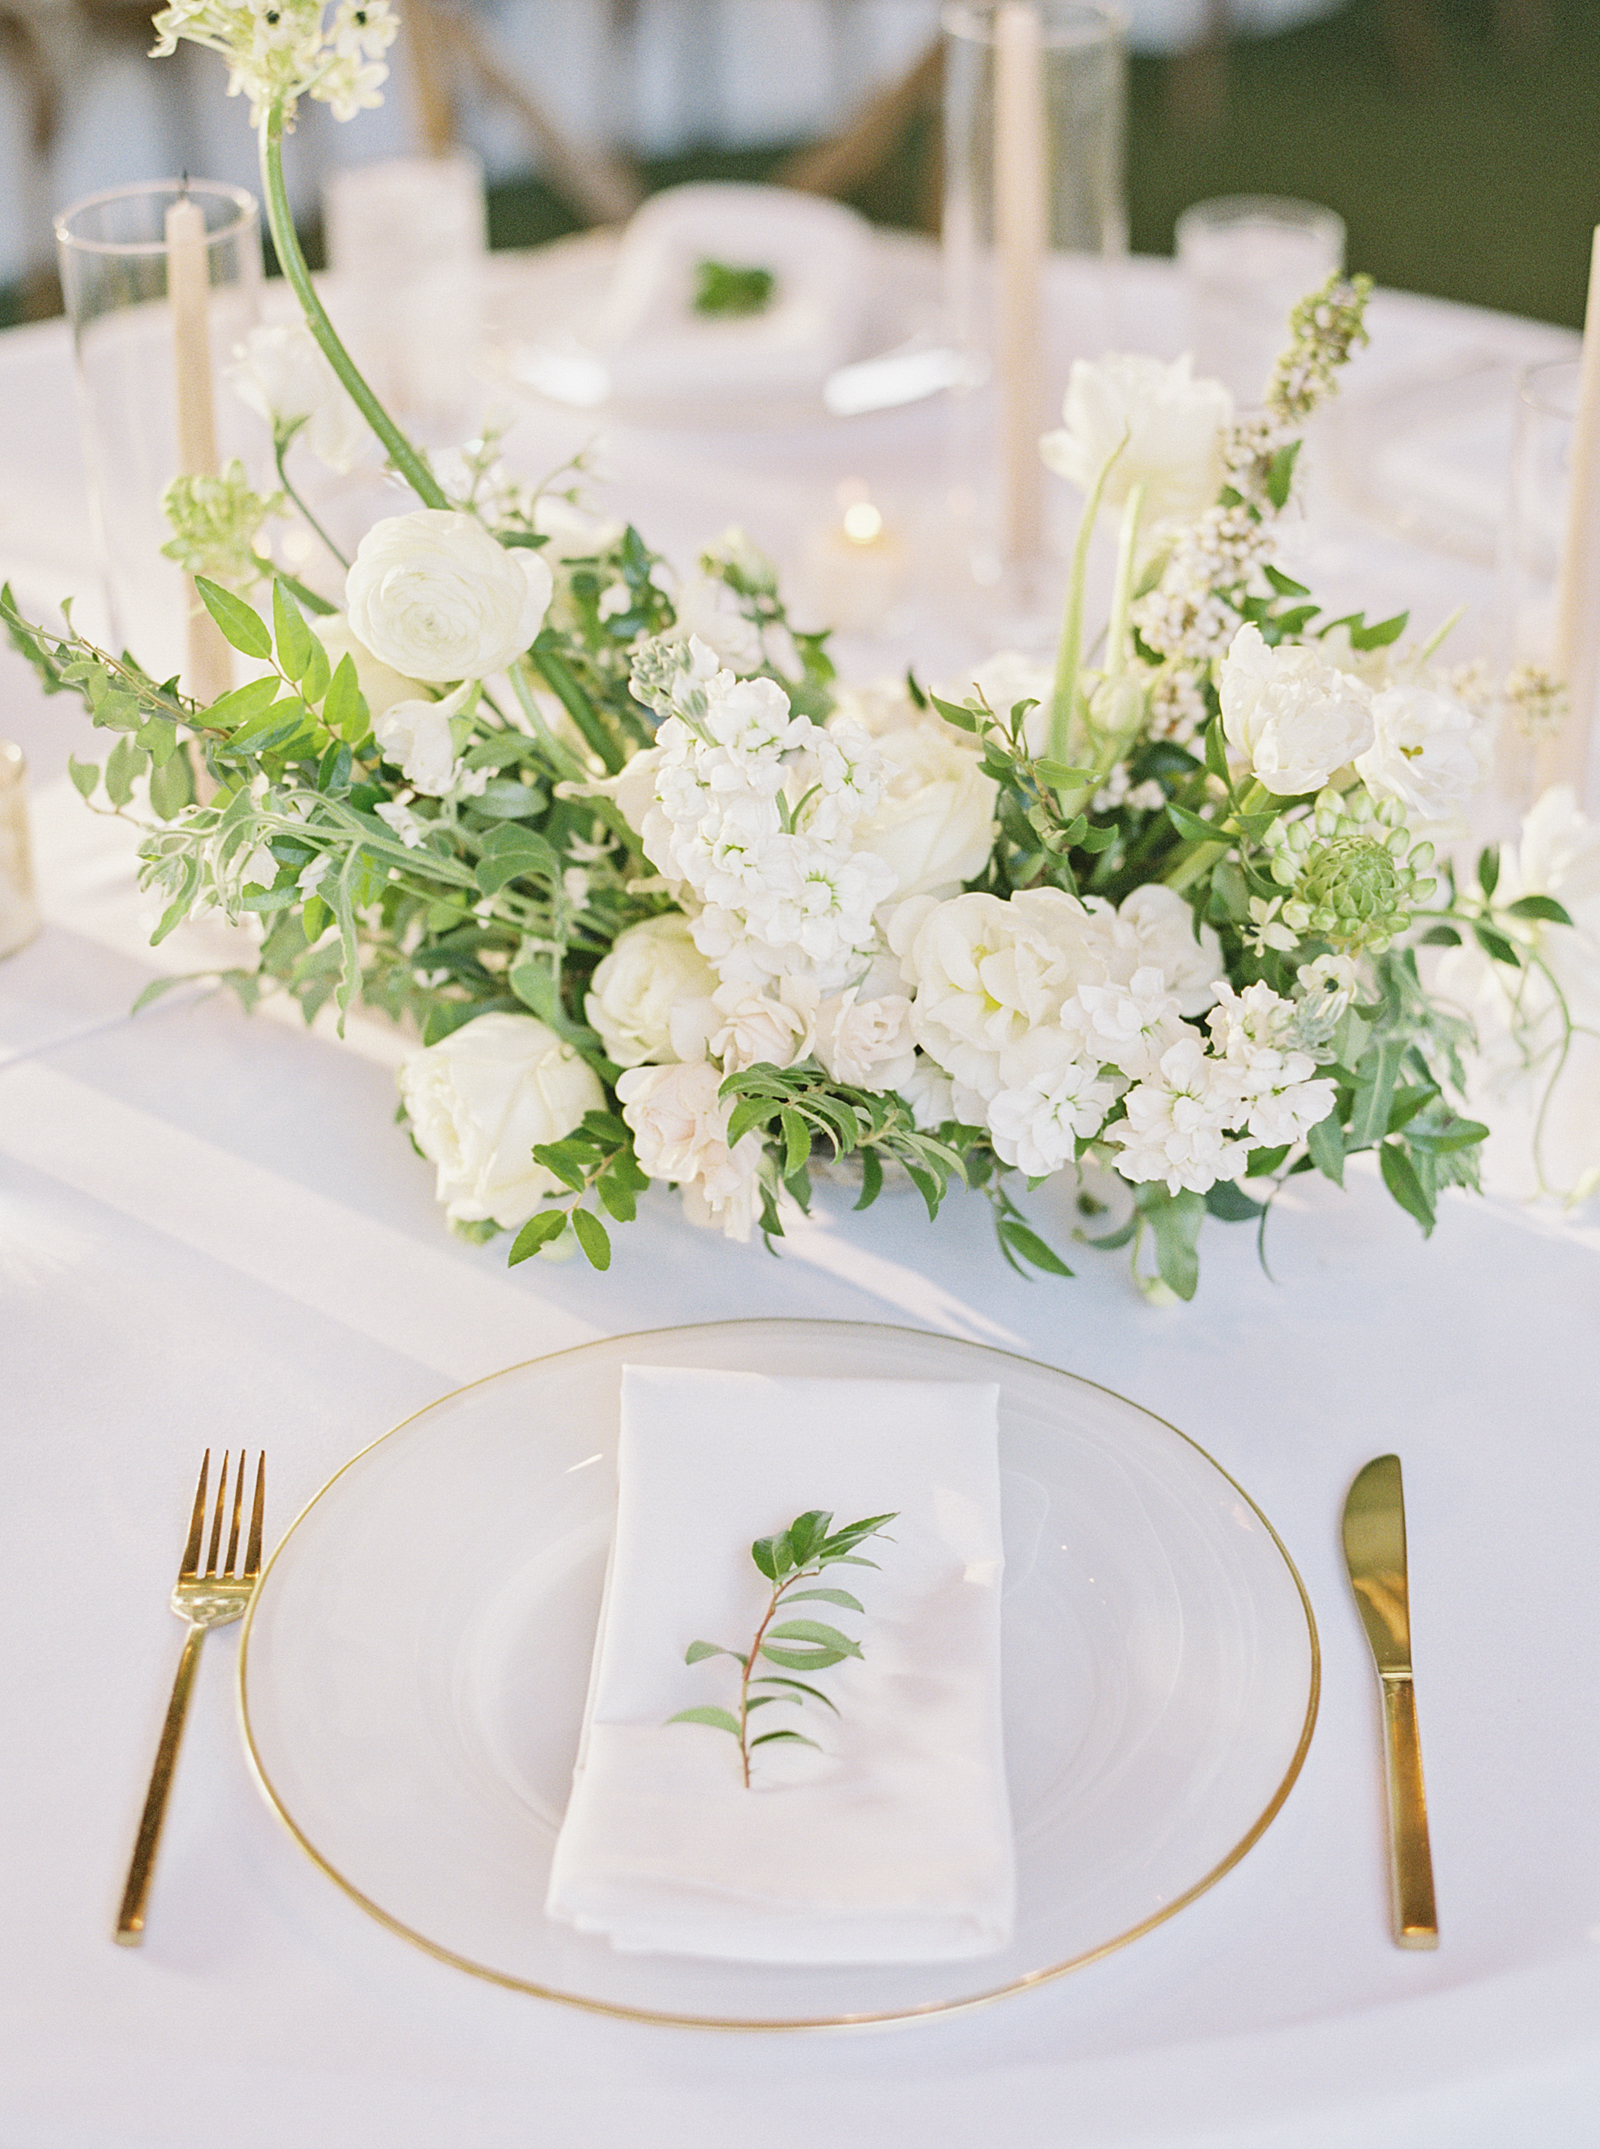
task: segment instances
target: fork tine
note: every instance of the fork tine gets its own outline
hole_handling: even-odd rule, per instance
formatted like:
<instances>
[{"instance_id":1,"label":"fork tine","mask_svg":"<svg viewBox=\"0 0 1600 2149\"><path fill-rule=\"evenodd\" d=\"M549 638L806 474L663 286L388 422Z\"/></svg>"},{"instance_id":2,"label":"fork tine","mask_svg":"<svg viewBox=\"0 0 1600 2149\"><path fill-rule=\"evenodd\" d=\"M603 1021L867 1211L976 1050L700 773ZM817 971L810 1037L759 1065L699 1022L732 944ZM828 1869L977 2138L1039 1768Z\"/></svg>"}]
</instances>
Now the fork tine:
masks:
<instances>
[{"instance_id":1,"label":"fork tine","mask_svg":"<svg viewBox=\"0 0 1600 2149\"><path fill-rule=\"evenodd\" d=\"M204 1525L210 1453L209 1447L204 1454L180 1570L180 1579L192 1579L197 1575L200 1544Z\"/></svg>"},{"instance_id":2,"label":"fork tine","mask_svg":"<svg viewBox=\"0 0 1600 2149\"><path fill-rule=\"evenodd\" d=\"M216 1497L205 1572L206 1577L214 1577L217 1571L217 1562L226 1497L230 1451L225 1450L218 1476Z\"/></svg>"},{"instance_id":3,"label":"fork tine","mask_svg":"<svg viewBox=\"0 0 1600 2149\"><path fill-rule=\"evenodd\" d=\"M246 1451L241 1449L239 1456L227 1549L222 1571L226 1574L233 1575L239 1542L246 1457Z\"/></svg>"},{"instance_id":4,"label":"fork tine","mask_svg":"<svg viewBox=\"0 0 1600 2149\"><path fill-rule=\"evenodd\" d=\"M245 1555L244 1580L255 1580L260 1573L264 1506L264 1481L265 1461L264 1450L258 1453L258 1464Z\"/></svg>"}]
</instances>

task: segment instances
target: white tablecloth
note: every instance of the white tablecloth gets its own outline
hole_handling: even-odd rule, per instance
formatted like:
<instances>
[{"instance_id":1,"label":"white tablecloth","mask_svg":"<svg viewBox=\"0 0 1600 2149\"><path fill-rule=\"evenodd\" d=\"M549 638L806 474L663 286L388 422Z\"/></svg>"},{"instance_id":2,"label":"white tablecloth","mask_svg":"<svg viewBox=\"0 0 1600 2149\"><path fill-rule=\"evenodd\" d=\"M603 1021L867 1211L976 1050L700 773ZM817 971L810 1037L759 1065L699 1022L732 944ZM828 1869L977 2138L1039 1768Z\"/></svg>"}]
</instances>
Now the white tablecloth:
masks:
<instances>
[{"instance_id":1,"label":"white tablecloth","mask_svg":"<svg viewBox=\"0 0 1600 2149\"><path fill-rule=\"evenodd\" d=\"M1018 1282L994 1254L983 1202L958 1196L935 1231L899 1196L858 1218L830 1192L778 1262L690 1229L670 1197L650 1199L604 1278L451 1241L392 1111L391 1039L363 1026L352 1046L179 993L133 1022L125 1011L151 972L123 857L47 779L86 728L9 659L0 668L0 722L34 752L46 931L0 971L0 1372L6 1468L0 1527L7 1762L1 1774L0 2143L7 2149L188 2149L222 2133L246 2148L733 2144L1165 2145L1165 2149L1495 2149L1600 2143L1600 1642L1593 1539L1600 1510L1600 1232L1495 1200L1449 1199L1430 1245L1360 1167L1347 1195L1302 1179L1275 1216L1265 1276L1248 1230L1210 1227L1197 1302L1156 1312L1133 1293L1120 1258L1082 1252L1074 1282ZM973 2014L864 2034L722 2036L602 2020L481 1984L405 1945L348 1902L303 1856L252 1788L229 1692L237 1629L207 1643L142 1952L113 1948L108 1931L179 1638L163 1607L199 1449L243 1442L270 1450L272 1536L341 1462L397 1419L463 1380L584 1337L709 1318L780 1314L903 1322L1021 1350L1107 1384L1186 1429L1260 1500L1306 1581L1322 1631L1323 1710L1303 1776L1260 1844L1208 1894L1130 1947L1062 1981ZM1376 1687L1339 1559L1337 1513L1355 1468L1391 1446L1406 1462L1419 1688L1443 1934L1437 1954L1402 1954L1388 1940ZM933 408L774 440L618 436L611 459L638 519L677 547L741 510L782 541L795 508L863 461L931 469L939 417ZM7 473L0 561L35 602L59 594L84 561L64 335L52 327L0 340L0 427ZM1327 509L1304 528L1323 575L1381 603L1485 582ZM1547 331L1390 297L1374 310L1380 364L1430 362L1468 345L1541 354ZM1135 263L1118 284L1127 340L1176 340L1167 272ZM528 452L542 456L566 422L537 421Z\"/></svg>"}]
</instances>

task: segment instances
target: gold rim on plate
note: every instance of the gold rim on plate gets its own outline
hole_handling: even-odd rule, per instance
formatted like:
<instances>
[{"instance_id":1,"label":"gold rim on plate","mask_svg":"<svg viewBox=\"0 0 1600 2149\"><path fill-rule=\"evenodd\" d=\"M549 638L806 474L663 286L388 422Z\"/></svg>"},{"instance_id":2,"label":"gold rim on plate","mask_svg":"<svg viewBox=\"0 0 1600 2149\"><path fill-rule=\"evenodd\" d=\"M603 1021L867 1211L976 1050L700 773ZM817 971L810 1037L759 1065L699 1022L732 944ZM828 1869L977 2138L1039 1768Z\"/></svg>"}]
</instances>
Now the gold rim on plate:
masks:
<instances>
[{"instance_id":1,"label":"gold rim on plate","mask_svg":"<svg viewBox=\"0 0 1600 2149\"><path fill-rule=\"evenodd\" d=\"M307 1857L349 1898L377 1922L424 1953L490 1984L613 2018L681 2027L752 2032L830 2029L924 2020L978 2007L1060 1978L1114 1953L1163 1924L1211 1888L1251 1850L1281 1809L1303 1766L1317 1720L1321 1680L1320 1640L1311 1603L1301 1576L1276 1529L1251 1495L1197 1442L1157 1414L1098 1383L1023 1354L897 1324L765 1317L690 1324L604 1337L520 1362L446 1392L385 1431L342 1464L297 1515L265 1566L242 1628L237 1667L238 1702L247 1757L264 1796ZM722 2017L637 2007L570 1992L483 1965L430 1939L384 1910L323 1856L298 1825L272 1783L259 1752L250 1718L246 1670L256 1608L280 1553L310 1512L344 1475L379 1445L443 1404L529 1366L663 1336L771 1325L777 1320L796 1328L847 1328L951 1343L1072 1380L1137 1410L1190 1447L1236 1491L1262 1523L1294 1583L1307 1626L1310 1672L1306 1711L1299 1738L1283 1778L1261 1813L1231 1850L1199 1880L1150 1916L1095 1948L1025 1973L989 1990L890 2010L789 2018Z\"/></svg>"}]
</instances>

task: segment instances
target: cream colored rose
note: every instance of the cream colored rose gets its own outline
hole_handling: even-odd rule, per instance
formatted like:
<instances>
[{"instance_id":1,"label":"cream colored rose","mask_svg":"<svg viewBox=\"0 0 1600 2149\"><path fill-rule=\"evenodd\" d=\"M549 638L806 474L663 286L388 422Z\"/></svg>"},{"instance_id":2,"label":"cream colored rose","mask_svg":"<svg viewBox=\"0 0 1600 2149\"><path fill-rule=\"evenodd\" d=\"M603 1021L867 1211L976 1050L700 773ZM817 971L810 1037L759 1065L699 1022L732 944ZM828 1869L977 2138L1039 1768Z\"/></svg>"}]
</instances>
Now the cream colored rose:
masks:
<instances>
[{"instance_id":1,"label":"cream colored rose","mask_svg":"<svg viewBox=\"0 0 1600 2149\"><path fill-rule=\"evenodd\" d=\"M1063 408L1064 428L1044 435L1039 448L1045 464L1087 493L1109 458L1115 455L1101 496L1104 506L1119 507L1136 484L1144 487L1143 518L1146 525L1167 518L1194 516L1215 502L1224 478L1223 436L1233 417L1232 396L1221 382L1192 376L1192 359L1187 355L1170 364L1143 355L1111 355L1097 363L1074 361Z\"/></svg>"},{"instance_id":2,"label":"cream colored rose","mask_svg":"<svg viewBox=\"0 0 1600 2149\"><path fill-rule=\"evenodd\" d=\"M785 1068L810 1054L820 993L813 979L795 974L780 980L776 995L733 982L720 986L714 996L717 1019L709 1034L709 1051L721 1062L726 1073L763 1063Z\"/></svg>"},{"instance_id":3,"label":"cream colored rose","mask_svg":"<svg viewBox=\"0 0 1600 2149\"><path fill-rule=\"evenodd\" d=\"M397 670L428 683L484 678L508 666L534 639L553 593L550 569L535 551L501 547L473 517L461 511L424 509L378 522L363 538L347 577L346 596L351 630L364 645Z\"/></svg>"},{"instance_id":4,"label":"cream colored rose","mask_svg":"<svg viewBox=\"0 0 1600 2149\"><path fill-rule=\"evenodd\" d=\"M434 1045L411 1054L398 1071L399 1085L417 1144L437 1168L437 1195L452 1223L492 1220L506 1229L518 1227L533 1214L545 1194L559 1191L559 1181L531 1159L533 1144L556 1141L572 1131L587 1111L605 1106L603 1087L589 1066L546 1025L530 1015L495 1013L479 1016Z\"/></svg>"},{"instance_id":5,"label":"cream colored rose","mask_svg":"<svg viewBox=\"0 0 1600 2149\"><path fill-rule=\"evenodd\" d=\"M594 974L585 1004L587 1019L600 1036L608 1057L619 1066L632 1067L647 1062L669 1062L681 1057L672 1045L672 1014L686 1003L708 999L718 986L716 974L694 946L690 920L680 912L670 912L635 925L622 932Z\"/></svg>"},{"instance_id":6,"label":"cream colored rose","mask_svg":"<svg viewBox=\"0 0 1600 2149\"><path fill-rule=\"evenodd\" d=\"M344 613L333 613L308 620L336 669L342 657L348 653L355 667L357 681L374 722L396 703L423 696L421 681L402 674L376 656L357 640Z\"/></svg>"},{"instance_id":7,"label":"cream colored rose","mask_svg":"<svg viewBox=\"0 0 1600 2149\"><path fill-rule=\"evenodd\" d=\"M982 871L992 846L998 785L984 773L963 735L941 721L921 719L881 735L875 740L882 767L883 791L877 807L855 824L855 849L870 852L885 862L896 875L895 900L954 888Z\"/></svg>"},{"instance_id":8,"label":"cream colored rose","mask_svg":"<svg viewBox=\"0 0 1600 2149\"><path fill-rule=\"evenodd\" d=\"M823 1000L816 1019L815 1055L833 1080L870 1092L898 1090L911 1078L917 1061L909 1000L902 994L861 999L858 987Z\"/></svg>"},{"instance_id":9,"label":"cream colored rose","mask_svg":"<svg viewBox=\"0 0 1600 2149\"><path fill-rule=\"evenodd\" d=\"M731 1149L726 1138L733 1104L718 1095L723 1075L708 1061L631 1068L618 1079L617 1094L625 1121L633 1132L636 1157L648 1177L681 1183L685 1190L685 1209L695 1221L719 1223L727 1236L747 1238L754 1218L755 1176L762 1148L755 1134L747 1134Z\"/></svg>"},{"instance_id":10,"label":"cream colored rose","mask_svg":"<svg viewBox=\"0 0 1600 2149\"><path fill-rule=\"evenodd\" d=\"M1218 685L1225 735L1248 761L1255 778L1270 792L1285 797L1319 790L1338 769L1367 753L1375 739L1371 692L1361 681L1329 661L1318 649L1292 643L1269 647L1254 624L1240 628L1219 668Z\"/></svg>"}]
</instances>

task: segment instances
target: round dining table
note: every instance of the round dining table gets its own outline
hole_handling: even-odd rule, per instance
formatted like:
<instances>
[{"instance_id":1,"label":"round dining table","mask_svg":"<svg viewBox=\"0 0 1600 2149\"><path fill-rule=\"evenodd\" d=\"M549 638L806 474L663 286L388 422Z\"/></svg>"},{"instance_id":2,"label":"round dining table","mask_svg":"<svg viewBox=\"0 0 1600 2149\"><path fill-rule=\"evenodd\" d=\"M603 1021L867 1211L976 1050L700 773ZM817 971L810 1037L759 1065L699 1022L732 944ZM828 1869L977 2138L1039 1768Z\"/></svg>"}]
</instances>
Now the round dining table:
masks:
<instances>
[{"instance_id":1,"label":"round dining table","mask_svg":"<svg viewBox=\"0 0 1600 2149\"><path fill-rule=\"evenodd\" d=\"M323 2149L578 2149L922 2145L997 2149L1573 2149L1600 2141L1600 1240L1594 1217L1527 1202L1492 1168L1488 1193L1448 1195L1429 1242L1358 1159L1345 1189L1296 1178L1266 1233L1212 1222L1192 1303L1149 1304L1119 1255L1076 1243L1071 1208L1046 1185L1028 1206L1076 1274L1021 1279L997 1256L985 1201L957 1190L932 1228L914 1195L890 1192L865 1213L829 1184L772 1257L693 1227L670 1192L652 1191L604 1275L452 1238L395 1111L394 1067L409 1041L370 1015L333 1028L188 984L131 1013L151 980L227 964L228 929L202 919L152 951L130 827L84 808L64 764L100 746L75 701L45 698L19 657L0 656L0 730L26 747L41 932L0 967L0 1644L8 1757L0 1776L0 2143L7 2149ZM1298 1781L1249 1852L1192 1902L1101 1960L978 2007L868 2028L734 2033L612 2018L469 1976L370 1917L307 1856L252 1781L234 1691L238 1627L213 1635L201 1663L141 1949L112 1945L117 1900L179 1645L166 1605L202 1450L266 1451L268 1549L335 1470L400 1419L494 1371L606 1336L744 1318L869 1322L954 1337L1057 1367L1113 1390L1189 1435L1260 1505L1303 1581L1320 1637L1320 1711ZM1338 413L1312 441L1306 508L1286 534L1290 558L1331 605L1436 620L1463 603L1462 654L1493 650L1493 546L1516 366L1572 350L1566 332L1385 291ZM946 481L944 401L765 428L618 423L522 398L505 452L534 473L605 433L595 490L679 560L736 520L798 576L845 487L867 488L905 533L914 565L938 549ZM1405 1467L1414 1657L1440 1923L1436 1951L1401 1950L1390 1936L1379 1689L1341 1556L1340 1509L1357 1471L1390 1450ZM64 324L0 336L0 570L36 614L77 591L92 622L97 592ZM889 626L839 639L846 678L951 668L984 654L981 607L958 617L913 578ZM1137 260L1090 270L1098 342L1174 355L1186 340L1183 290L1171 263ZM491 277L508 319L537 309L546 260L495 256Z\"/></svg>"}]
</instances>

